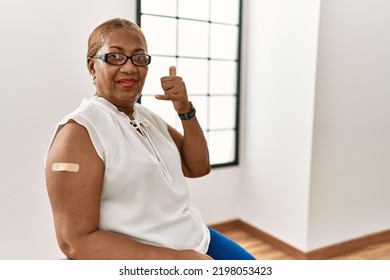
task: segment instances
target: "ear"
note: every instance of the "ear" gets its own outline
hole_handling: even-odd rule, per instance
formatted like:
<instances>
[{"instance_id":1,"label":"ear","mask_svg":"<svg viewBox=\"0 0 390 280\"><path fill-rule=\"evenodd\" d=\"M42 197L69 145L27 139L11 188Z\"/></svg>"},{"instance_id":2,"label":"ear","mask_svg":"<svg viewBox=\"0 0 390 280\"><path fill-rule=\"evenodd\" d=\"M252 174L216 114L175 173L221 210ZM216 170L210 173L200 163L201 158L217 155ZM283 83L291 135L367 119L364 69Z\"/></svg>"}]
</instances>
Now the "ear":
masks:
<instances>
[{"instance_id":1,"label":"ear","mask_svg":"<svg viewBox=\"0 0 390 280\"><path fill-rule=\"evenodd\" d=\"M89 71L92 76L96 75L95 74L94 63L95 62L93 58L89 57L87 59L87 66Z\"/></svg>"}]
</instances>

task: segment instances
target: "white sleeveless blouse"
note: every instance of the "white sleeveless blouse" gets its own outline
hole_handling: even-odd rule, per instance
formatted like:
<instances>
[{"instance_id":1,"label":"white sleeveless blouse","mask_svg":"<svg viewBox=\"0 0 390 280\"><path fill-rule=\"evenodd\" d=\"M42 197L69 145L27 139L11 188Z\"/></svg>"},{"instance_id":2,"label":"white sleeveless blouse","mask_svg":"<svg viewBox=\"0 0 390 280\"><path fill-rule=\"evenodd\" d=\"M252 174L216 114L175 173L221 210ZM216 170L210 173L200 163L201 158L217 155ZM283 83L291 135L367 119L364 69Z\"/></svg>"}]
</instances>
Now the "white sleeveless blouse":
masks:
<instances>
[{"instance_id":1,"label":"white sleeveless blouse","mask_svg":"<svg viewBox=\"0 0 390 280\"><path fill-rule=\"evenodd\" d=\"M180 250L193 249L202 253L206 253L210 238L209 231L198 210L190 201L187 183L182 171L180 155L178 150L167 129L167 124L157 115L139 104L135 105L133 121L104 98L95 96L88 99L84 99L79 107L63 119L58 126L65 124L72 119L87 129L94 146L105 166L101 203L100 221L99 228L125 235L137 241L148 244Z\"/></svg>"}]
</instances>

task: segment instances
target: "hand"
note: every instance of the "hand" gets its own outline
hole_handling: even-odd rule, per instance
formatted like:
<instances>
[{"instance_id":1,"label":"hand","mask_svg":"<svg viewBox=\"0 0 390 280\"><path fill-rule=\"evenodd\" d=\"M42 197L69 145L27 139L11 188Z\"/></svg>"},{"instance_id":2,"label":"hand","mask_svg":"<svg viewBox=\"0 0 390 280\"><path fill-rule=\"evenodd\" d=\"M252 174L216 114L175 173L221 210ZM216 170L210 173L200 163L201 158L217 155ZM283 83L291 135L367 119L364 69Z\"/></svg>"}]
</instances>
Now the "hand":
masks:
<instances>
[{"instance_id":1,"label":"hand","mask_svg":"<svg viewBox=\"0 0 390 280\"><path fill-rule=\"evenodd\" d=\"M161 78L161 85L164 91L164 95L156 95L155 97L160 100L172 100L175 110L180 114L186 113L191 110L191 106L188 100L188 98L185 84L181 77L176 76L176 67L172 65L169 69L169 76L165 76Z\"/></svg>"}]
</instances>

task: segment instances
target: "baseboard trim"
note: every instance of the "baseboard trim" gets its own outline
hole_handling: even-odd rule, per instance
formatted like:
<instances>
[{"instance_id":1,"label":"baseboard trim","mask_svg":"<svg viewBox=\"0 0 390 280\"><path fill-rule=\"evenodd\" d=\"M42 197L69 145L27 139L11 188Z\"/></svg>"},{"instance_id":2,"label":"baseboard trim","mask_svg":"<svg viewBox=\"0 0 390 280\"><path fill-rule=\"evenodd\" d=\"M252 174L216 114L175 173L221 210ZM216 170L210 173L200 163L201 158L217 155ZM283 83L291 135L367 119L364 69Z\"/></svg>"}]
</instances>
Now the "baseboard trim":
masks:
<instances>
[{"instance_id":1,"label":"baseboard trim","mask_svg":"<svg viewBox=\"0 0 390 280\"><path fill-rule=\"evenodd\" d=\"M232 220L212 225L209 225L218 231L224 231L235 228L239 228L268 243L274 247L290 255L295 259L302 260L320 260L327 259L359 249L363 247L373 245L384 242L390 241L390 230L387 230L357 238L307 252L304 252L277 238L245 222L239 219Z\"/></svg>"},{"instance_id":2,"label":"baseboard trim","mask_svg":"<svg viewBox=\"0 0 390 280\"><path fill-rule=\"evenodd\" d=\"M306 253L306 258L312 260L324 259L328 259L343 254L360 249L367 246L374 245L384 242L390 241L390 230L383 231L367 235L349 240L332 245L314 250L310 251Z\"/></svg>"}]
</instances>

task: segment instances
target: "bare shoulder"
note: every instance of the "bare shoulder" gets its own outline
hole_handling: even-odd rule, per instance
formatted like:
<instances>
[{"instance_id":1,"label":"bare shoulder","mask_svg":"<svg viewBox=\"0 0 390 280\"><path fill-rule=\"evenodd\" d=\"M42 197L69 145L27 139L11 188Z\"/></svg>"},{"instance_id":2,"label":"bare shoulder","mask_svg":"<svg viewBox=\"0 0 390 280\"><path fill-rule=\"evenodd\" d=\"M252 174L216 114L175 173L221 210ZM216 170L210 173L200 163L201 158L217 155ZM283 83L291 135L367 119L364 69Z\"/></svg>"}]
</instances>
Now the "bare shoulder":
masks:
<instances>
[{"instance_id":1,"label":"bare shoulder","mask_svg":"<svg viewBox=\"0 0 390 280\"><path fill-rule=\"evenodd\" d=\"M77 176L78 179L85 182L87 180L97 176L102 177L104 168L102 160L98 155L93 145L86 128L79 124L73 121L70 121L62 127L59 130L56 135L48 154L46 165L46 175L47 179L51 179L49 182L55 183L56 179L62 180L75 174L70 174L70 172L53 172L52 168L53 164L66 163L76 164L80 167Z\"/></svg>"},{"instance_id":2,"label":"bare shoulder","mask_svg":"<svg viewBox=\"0 0 390 280\"><path fill-rule=\"evenodd\" d=\"M64 160L70 158L78 157L82 157L86 155L90 156L96 152L94 148L87 129L83 126L71 120L67 124L63 125L58 131L53 142L51 147L49 151L49 158L52 156L59 157L63 157Z\"/></svg>"}]
</instances>

